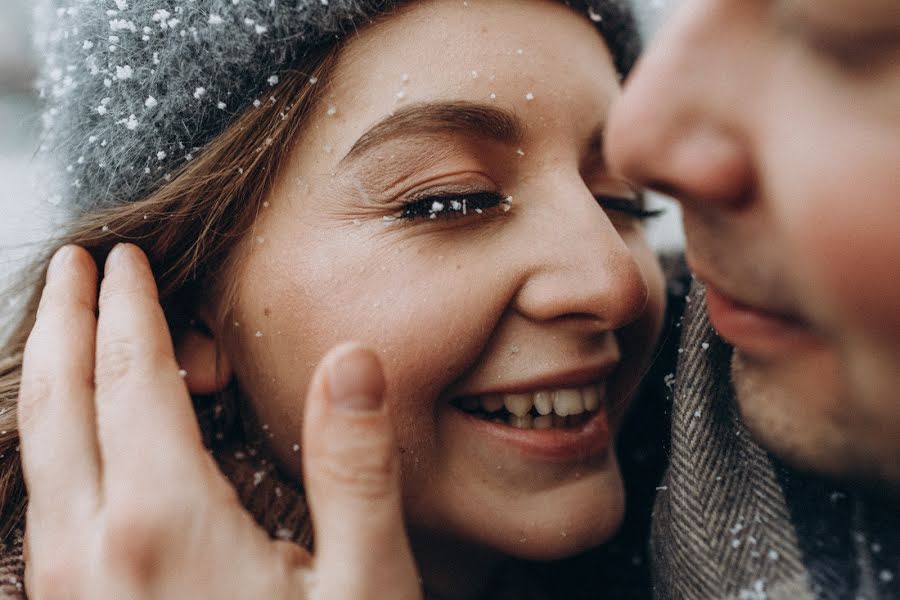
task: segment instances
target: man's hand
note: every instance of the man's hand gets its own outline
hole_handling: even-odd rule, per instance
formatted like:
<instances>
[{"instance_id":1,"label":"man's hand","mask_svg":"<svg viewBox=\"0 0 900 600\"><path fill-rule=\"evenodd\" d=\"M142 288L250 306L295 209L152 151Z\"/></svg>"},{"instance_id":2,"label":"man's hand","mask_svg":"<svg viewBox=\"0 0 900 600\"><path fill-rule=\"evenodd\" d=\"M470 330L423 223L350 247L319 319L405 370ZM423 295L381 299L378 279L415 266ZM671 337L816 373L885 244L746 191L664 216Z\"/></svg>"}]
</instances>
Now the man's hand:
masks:
<instances>
[{"instance_id":1,"label":"man's hand","mask_svg":"<svg viewBox=\"0 0 900 600\"><path fill-rule=\"evenodd\" d=\"M64 247L52 260L36 321L26 346L19 402L21 453L29 495L26 537L26 590L31 598L147 599L202 598L416 599L422 595L402 521L398 458L390 419L382 399L384 383L381 367L372 353L351 344L335 349L323 360L310 385L303 431L303 469L318 545L314 556L295 544L270 539L245 510L203 446L186 386L180 374L150 268L144 255L135 246L119 245L109 254L98 302L96 265L82 248Z\"/></svg>"}]
</instances>

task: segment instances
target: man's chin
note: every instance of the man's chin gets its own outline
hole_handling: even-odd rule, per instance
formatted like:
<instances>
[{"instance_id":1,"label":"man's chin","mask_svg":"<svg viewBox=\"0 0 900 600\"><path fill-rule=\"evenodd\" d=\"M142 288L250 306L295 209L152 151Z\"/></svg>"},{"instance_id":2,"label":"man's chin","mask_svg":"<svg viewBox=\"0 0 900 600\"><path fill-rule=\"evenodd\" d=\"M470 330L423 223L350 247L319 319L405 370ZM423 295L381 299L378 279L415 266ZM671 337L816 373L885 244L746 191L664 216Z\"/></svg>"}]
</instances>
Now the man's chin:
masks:
<instances>
[{"instance_id":1,"label":"man's chin","mask_svg":"<svg viewBox=\"0 0 900 600\"><path fill-rule=\"evenodd\" d=\"M839 482L861 484L884 490L900 491L900 470L896 461L877 449L867 430L853 427L857 422L849 412L853 408L843 392L838 367L826 356L797 357L788 364L760 364L735 350L732 360L732 378L742 419L757 442L788 465L801 471L815 473Z\"/></svg>"}]
</instances>

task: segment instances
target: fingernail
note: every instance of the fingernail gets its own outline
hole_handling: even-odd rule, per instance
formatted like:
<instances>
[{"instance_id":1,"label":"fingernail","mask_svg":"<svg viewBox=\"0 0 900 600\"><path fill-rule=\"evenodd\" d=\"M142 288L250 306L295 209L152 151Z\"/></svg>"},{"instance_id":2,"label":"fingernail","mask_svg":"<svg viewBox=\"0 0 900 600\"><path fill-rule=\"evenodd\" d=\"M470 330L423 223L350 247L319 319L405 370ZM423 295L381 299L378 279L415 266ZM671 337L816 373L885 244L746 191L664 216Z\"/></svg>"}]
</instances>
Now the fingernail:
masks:
<instances>
[{"instance_id":1,"label":"fingernail","mask_svg":"<svg viewBox=\"0 0 900 600\"><path fill-rule=\"evenodd\" d=\"M56 276L58 272L68 260L71 255L73 250L71 246L67 245L58 249L54 254L48 266L47 277L49 279Z\"/></svg>"},{"instance_id":2,"label":"fingernail","mask_svg":"<svg viewBox=\"0 0 900 600\"><path fill-rule=\"evenodd\" d=\"M109 253L106 260L104 270L106 274L119 267L125 259L125 248L126 244L122 243L117 243Z\"/></svg>"},{"instance_id":3,"label":"fingernail","mask_svg":"<svg viewBox=\"0 0 900 600\"><path fill-rule=\"evenodd\" d=\"M382 403L385 384L380 364L374 354L370 351L358 346L353 346L340 353L329 361L326 368L328 388L330 391L332 404L341 408L358 411L373 411L378 409Z\"/></svg>"}]
</instances>

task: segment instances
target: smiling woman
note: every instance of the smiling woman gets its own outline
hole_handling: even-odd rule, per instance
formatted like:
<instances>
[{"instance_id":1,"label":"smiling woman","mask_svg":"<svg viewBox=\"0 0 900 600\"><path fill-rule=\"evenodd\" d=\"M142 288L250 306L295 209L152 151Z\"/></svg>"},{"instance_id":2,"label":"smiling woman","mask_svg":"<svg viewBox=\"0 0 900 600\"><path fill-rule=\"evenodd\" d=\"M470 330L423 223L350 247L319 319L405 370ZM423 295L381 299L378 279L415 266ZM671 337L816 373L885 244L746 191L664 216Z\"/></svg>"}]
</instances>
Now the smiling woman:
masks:
<instances>
[{"instance_id":1,"label":"smiling woman","mask_svg":"<svg viewBox=\"0 0 900 600\"><path fill-rule=\"evenodd\" d=\"M329 86L273 192L230 276L233 295L212 294L206 310L226 326L212 328L255 414L275 435L270 446L291 472L291 450L300 426L302 392L320 355L343 339L356 338L379 349L385 357L389 400L395 411L403 456L406 505L414 546L455 539L477 548L528 558L559 558L599 543L614 533L623 512L622 486L609 445L629 396L650 358L663 313L660 269L640 230L638 197L626 184L607 175L598 141L608 106L618 92L618 80L605 44L588 19L554 3L530 3L513 11L504 3L464 7L440 2L412 6L364 31L339 53ZM467 555L486 566L485 554L469 549L451 561L458 566ZM572 520L573 514L594 514L594 518ZM608 196L621 201L603 210Z\"/></svg>"},{"instance_id":2,"label":"smiling woman","mask_svg":"<svg viewBox=\"0 0 900 600\"><path fill-rule=\"evenodd\" d=\"M246 507L271 535L311 545L311 524L300 483L306 390L315 384L315 367L331 348L349 339L364 343L380 356L400 450L403 508L412 546L426 589L443 598L481 595L508 559L551 560L576 555L611 539L622 521L626 501L614 441L656 346L665 307L661 269L643 234L641 220L648 216L640 192L608 173L601 147L606 116L636 47L630 15L616 3L599 2L578 10L552 1L465 3L436 0L403 4L363 25L355 35L311 47L276 75L265 74L271 87L203 147L181 144L189 159L174 171L160 170L177 146L153 147L154 159L127 166L102 120L116 105L113 92L90 111L101 133L85 136L101 165L91 170L75 159L76 184L69 193L78 215L64 241L84 246L100 261L118 241L133 241L147 253L185 383L194 399L205 439ZM34 323L38 292L5 352L4 406L13 409L21 372L21 349ZM19 524L23 503L14 464L8 460L3 523ZM192 92L198 103L210 95L220 111L232 101L211 83ZM101 294L96 394L107 390L101 343L104 307ZM142 120L125 107L119 132L140 130ZM156 15L151 20L165 31L191 15ZM107 90L130 87L130 76L119 69ZM181 125L209 125L211 112L199 112ZM141 103L152 111L165 99L150 95ZM218 26L224 17L208 14L206 26ZM148 141L168 127L158 120ZM123 170L136 176L115 187Z\"/></svg>"}]
</instances>

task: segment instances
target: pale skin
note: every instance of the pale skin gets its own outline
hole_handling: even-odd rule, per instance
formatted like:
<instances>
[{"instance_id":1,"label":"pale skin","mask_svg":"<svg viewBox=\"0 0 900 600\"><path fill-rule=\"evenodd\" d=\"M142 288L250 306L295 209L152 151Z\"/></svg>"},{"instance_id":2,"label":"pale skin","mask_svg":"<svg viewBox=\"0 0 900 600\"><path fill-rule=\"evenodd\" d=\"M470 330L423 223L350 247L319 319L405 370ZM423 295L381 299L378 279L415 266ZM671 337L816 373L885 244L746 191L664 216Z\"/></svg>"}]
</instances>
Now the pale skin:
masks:
<instances>
[{"instance_id":1,"label":"pale skin","mask_svg":"<svg viewBox=\"0 0 900 600\"><path fill-rule=\"evenodd\" d=\"M304 470L319 543L314 556L292 543L271 540L238 503L237 496L202 445L187 386L181 377L147 260L135 246L119 245L109 254L98 300L96 265L84 249L64 246L52 260L34 329L27 342L19 406L22 460L29 492L26 540L26 588L30 598L320 598L383 598L388 589L392 598L420 598L418 581L402 522L397 454L388 412L382 401L384 382L377 359L359 346L343 345L325 357L310 384L306 405Z\"/></svg>"}]
</instances>

